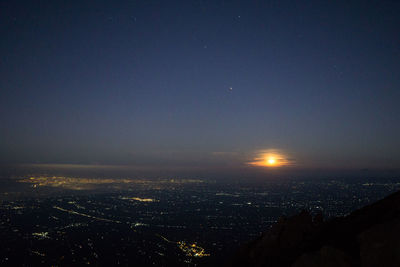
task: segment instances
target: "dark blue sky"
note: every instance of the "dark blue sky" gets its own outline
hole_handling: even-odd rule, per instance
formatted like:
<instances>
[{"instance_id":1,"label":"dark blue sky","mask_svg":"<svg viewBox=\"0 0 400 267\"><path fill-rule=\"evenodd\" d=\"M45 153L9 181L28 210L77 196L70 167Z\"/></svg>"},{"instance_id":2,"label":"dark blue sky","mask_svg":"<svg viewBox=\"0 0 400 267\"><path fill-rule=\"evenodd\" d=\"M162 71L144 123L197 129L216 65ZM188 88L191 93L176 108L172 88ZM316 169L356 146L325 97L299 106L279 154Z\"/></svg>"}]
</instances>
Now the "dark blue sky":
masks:
<instances>
[{"instance_id":1,"label":"dark blue sky","mask_svg":"<svg viewBox=\"0 0 400 267\"><path fill-rule=\"evenodd\" d=\"M261 151L274 149L300 169L395 169L400 167L400 2L394 1L284 1L0 1L0 117L1 121L0 144L0 161L6 163L40 163L125 164L150 168L234 169L247 164Z\"/></svg>"}]
</instances>

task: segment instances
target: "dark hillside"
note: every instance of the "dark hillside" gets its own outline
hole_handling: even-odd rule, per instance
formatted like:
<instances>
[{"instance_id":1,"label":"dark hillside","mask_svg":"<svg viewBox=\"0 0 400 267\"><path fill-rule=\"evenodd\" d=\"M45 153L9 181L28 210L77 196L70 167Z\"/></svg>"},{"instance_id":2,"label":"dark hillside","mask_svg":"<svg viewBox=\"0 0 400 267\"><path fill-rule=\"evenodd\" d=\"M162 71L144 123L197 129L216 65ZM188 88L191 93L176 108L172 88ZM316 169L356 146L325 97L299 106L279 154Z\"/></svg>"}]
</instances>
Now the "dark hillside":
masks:
<instances>
[{"instance_id":1,"label":"dark hillside","mask_svg":"<svg viewBox=\"0 0 400 267\"><path fill-rule=\"evenodd\" d=\"M279 266L308 267L317 266L361 266L365 267L374 266L400 266L400 192L396 192L384 199L360 209L343 218L337 218L324 223L321 216L312 217L308 212L304 211L289 218L283 218L257 239L243 246L233 258L228 262L227 266L266 266L270 267Z\"/></svg>"}]
</instances>

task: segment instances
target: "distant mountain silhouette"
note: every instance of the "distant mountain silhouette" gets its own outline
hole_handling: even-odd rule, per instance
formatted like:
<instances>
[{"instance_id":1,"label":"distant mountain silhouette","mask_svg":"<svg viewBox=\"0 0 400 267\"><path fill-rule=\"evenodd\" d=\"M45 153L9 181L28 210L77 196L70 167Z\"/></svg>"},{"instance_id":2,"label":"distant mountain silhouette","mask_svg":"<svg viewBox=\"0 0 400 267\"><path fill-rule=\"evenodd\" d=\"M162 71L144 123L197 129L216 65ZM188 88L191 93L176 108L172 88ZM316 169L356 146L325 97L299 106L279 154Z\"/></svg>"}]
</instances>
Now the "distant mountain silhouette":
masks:
<instances>
[{"instance_id":1,"label":"distant mountain silhouette","mask_svg":"<svg viewBox=\"0 0 400 267\"><path fill-rule=\"evenodd\" d=\"M230 267L242 266L257 267L265 266L272 267L278 266L305 267L330 266L341 267L355 266L368 267L379 266L383 267L400 266L400 191L377 202L355 211L346 217L338 218L324 222L320 214L313 218L308 212L304 211L290 218L282 218L259 238L243 246L226 265Z\"/></svg>"}]
</instances>

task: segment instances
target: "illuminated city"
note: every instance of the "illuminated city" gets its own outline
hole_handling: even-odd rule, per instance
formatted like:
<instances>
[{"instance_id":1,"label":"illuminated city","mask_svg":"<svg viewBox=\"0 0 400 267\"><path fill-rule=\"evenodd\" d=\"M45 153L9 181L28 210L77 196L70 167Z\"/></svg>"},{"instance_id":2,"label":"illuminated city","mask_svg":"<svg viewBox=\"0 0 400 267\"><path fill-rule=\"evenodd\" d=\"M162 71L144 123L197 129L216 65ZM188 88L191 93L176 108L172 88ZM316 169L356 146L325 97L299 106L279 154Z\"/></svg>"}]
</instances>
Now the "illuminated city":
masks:
<instances>
[{"instance_id":1,"label":"illuminated city","mask_svg":"<svg viewBox=\"0 0 400 267\"><path fill-rule=\"evenodd\" d=\"M33 175L14 179L15 187L24 190L3 192L1 206L1 217L2 240L9 240L2 245L1 263L13 265L30 263L47 265L102 264L106 263L112 265L124 264L129 265L139 262L143 266L189 266L222 264L242 243L257 237L282 216L288 216L306 208L315 214L322 212L326 217L343 216L356 209L379 199L400 187L400 180L392 179L351 179L287 179L258 182L232 182L200 179L168 178L163 179L101 178ZM18 256L21 248L30 252L24 259ZM22 198L18 196L23 192Z\"/></svg>"}]
</instances>

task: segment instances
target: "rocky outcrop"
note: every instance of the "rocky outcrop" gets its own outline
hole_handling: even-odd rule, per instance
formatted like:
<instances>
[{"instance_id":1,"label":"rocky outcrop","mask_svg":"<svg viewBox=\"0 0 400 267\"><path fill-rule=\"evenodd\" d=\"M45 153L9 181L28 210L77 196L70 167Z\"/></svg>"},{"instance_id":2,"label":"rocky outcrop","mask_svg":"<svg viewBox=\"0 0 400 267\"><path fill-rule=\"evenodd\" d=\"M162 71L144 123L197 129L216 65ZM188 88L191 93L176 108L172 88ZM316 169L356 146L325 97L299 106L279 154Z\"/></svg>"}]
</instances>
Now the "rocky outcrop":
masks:
<instances>
[{"instance_id":1,"label":"rocky outcrop","mask_svg":"<svg viewBox=\"0 0 400 267\"><path fill-rule=\"evenodd\" d=\"M255 266L259 267L266 266L270 267L281 266L304 267L331 266L341 267L360 266L364 267L381 266L389 267L400 266L400 192L397 192L380 201L356 211L345 217L323 222L321 214L313 218L308 212L304 211L299 214L289 218L282 218L259 238L243 246L232 259L228 262L227 266Z\"/></svg>"}]
</instances>

